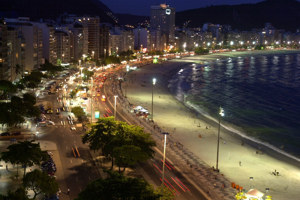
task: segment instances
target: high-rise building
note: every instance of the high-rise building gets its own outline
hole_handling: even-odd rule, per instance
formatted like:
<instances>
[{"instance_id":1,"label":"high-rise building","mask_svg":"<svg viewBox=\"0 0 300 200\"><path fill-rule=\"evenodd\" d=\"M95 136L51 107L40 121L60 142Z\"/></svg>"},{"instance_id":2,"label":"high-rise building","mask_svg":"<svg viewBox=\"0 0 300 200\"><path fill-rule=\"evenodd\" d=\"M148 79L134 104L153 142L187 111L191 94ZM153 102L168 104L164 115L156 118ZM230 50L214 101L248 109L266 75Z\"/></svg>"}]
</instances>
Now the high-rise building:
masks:
<instances>
[{"instance_id":1,"label":"high-rise building","mask_svg":"<svg viewBox=\"0 0 300 200\"><path fill-rule=\"evenodd\" d=\"M7 64L9 68L7 72L7 80L13 81L19 78L23 75L25 60L24 48L22 47L25 43L22 33L13 27L8 27L7 32L7 45L8 49L7 54Z\"/></svg>"},{"instance_id":2,"label":"high-rise building","mask_svg":"<svg viewBox=\"0 0 300 200\"><path fill-rule=\"evenodd\" d=\"M49 62L54 65L58 64L57 63L57 54L56 49L57 44L55 34L55 28L53 26L49 26L49 53L48 51L49 55Z\"/></svg>"},{"instance_id":3,"label":"high-rise building","mask_svg":"<svg viewBox=\"0 0 300 200\"><path fill-rule=\"evenodd\" d=\"M168 5L164 4L160 4L159 6L151 6L151 14L150 25L151 29L158 31L160 31L162 37L166 38L166 45L162 44L165 46L168 46L174 43L175 39L175 8L173 8Z\"/></svg>"},{"instance_id":4,"label":"high-rise building","mask_svg":"<svg viewBox=\"0 0 300 200\"><path fill-rule=\"evenodd\" d=\"M133 50L134 48L134 35L132 30L122 30L121 33L120 47L120 51L124 51Z\"/></svg>"},{"instance_id":5,"label":"high-rise building","mask_svg":"<svg viewBox=\"0 0 300 200\"><path fill-rule=\"evenodd\" d=\"M109 27L107 25L103 24L101 24L100 27L100 31L99 38L100 36L99 44L100 42L99 47L99 54L100 58L104 58L109 56Z\"/></svg>"},{"instance_id":6,"label":"high-rise building","mask_svg":"<svg viewBox=\"0 0 300 200\"><path fill-rule=\"evenodd\" d=\"M116 27L115 27L110 30L109 39L109 55L118 55L120 51L121 41L121 32L120 28Z\"/></svg>"},{"instance_id":7,"label":"high-rise building","mask_svg":"<svg viewBox=\"0 0 300 200\"><path fill-rule=\"evenodd\" d=\"M56 44L57 62L68 63L70 62L70 38L68 32L65 32L67 31L61 29L57 29L54 34L55 36Z\"/></svg>"},{"instance_id":8,"label":"high-rise building","mask_svg":"<svg viewBox=\"0 0 300 200\"><path fill-rule=\"evenodd\" d=\"M9 67L7 61L8 54L7 39L7 26L4 20L1 20L0 23L0 59L0 80L8 80Z\"/></svg>"},{"instance_id":9,"label":"high-rise building","mask_svg":"<svg viewBox=\"0 0 300 200\"><path fill-rule=\"evenodd\" d=\"M150 50L153 51L160 51L164 50L164 46L167 46L165 45L166 43L166 35L162 35L160 30L150 30Z\"/></svg>"},{"instance_id":10,"label":"high-rise building","mask_svg":"<svg viewBox=\"0 0 300 200\"><path fill-rule=\"evenodd\" d=\"M83 54L84 54L83 50L84 44L84 29L81 23L75 22L70 28L70 56L71 60L76 61L80 60Z\"/></svg>"},{"instance_id":11,"label":"high-rise building","mask_svg":"<svg viewBox=\"0 0 300 200\"><path fill-rule=\"evenodd\" d=\"M83 26L83 27L87 27L88 33L88 53L90 57L97 60L98 58L99 60L99 42L100 36L99 38L100 26L100 21L99 17L85 17L81 19Z\"/></svg>"},{"instance_id":12,"label":"high-rise building","mask_svg":"<svg viewBox=\"0 0 300 200\"><path fill-rule=\"evenodd\" d=\"M36 23L29 21L29 18L20 18L16 19L5 19L7 26L12 27L16 29L16 31L20 32L26 43L22 43L25 53L25 60L24 71L30 72L34 69L38 69L40 65L44 63L43 52L43 37L42 30L37 23Z\"/></svg>"},{"instance_id":13,"label":"high-rise building","mask_svg":"<svg viewBox=\"0 0 300 200\"><path fill-rule=\"evenodd\" d=\"M145 28L137 28L133 30L134 36L134 49L137 50L141 50L141 48L147 48L147 50L150 50L151 45L150 44L150 31Z\"/></svg>"}]
</instances>

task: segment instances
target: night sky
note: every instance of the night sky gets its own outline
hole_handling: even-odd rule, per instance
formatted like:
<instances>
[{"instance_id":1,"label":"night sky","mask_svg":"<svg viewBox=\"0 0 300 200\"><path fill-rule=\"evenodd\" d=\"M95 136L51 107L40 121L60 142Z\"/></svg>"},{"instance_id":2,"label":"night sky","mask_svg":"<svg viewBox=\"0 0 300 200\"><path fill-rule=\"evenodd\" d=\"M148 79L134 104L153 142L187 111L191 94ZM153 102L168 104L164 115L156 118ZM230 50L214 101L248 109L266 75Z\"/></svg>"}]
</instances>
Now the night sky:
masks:
<instances>
[{"instance_id":1,"label":"night sky","mask_svg":"<svg viewBox=\"0 0 300 200\"><path fill-rule=\"evenodd\" d=\"M100 0L105 4L115 13L123 13L139 15L144 15L142 16L150 15L150 6L153 5L158 5L161 3L166 3L176 8L176 11L180 11L194 8L198 8L207 6L211 5L230 4L255 3L263 1L264 0Z\"/></svg>"}]
</instances>

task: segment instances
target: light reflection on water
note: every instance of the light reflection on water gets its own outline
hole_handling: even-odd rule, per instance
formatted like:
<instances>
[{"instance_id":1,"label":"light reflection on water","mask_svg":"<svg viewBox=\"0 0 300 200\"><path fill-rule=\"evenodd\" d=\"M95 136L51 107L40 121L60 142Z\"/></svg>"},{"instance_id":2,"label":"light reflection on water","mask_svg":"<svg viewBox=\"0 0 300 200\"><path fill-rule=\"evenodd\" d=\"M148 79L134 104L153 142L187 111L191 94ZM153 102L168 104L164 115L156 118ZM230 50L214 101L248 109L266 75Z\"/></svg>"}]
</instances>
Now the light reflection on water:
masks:
<instances>
[{"instance_id":1,"label":"light reflection on water","mask_svg":"<svg viewBox=\"0 0 300 200\"><path fill-rule=\"evenodd\" d=\"M190 66L182 70L181 74L174 77L169 84L171 92L181 101L184 99L205 109L214 117L219 105L226 108L226 121L241 127L249 134L255 137L268 141L278 147L284 147L285 150L300 155L300 58L300 54L288 54L286 55L271 55L231 58L217 61L204 65Z\"/></svg>"}]
</instances>

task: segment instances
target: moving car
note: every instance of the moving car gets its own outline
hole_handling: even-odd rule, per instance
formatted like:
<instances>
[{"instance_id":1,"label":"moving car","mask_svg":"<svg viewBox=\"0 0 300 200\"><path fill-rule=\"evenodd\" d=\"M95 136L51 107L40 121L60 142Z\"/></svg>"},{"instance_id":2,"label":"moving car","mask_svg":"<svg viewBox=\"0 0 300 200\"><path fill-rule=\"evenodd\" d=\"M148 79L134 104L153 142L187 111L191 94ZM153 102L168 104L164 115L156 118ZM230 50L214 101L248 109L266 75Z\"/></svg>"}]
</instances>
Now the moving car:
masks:
<instances>
[{"instance_id":1,"label":"moving car","mask_svg":"<svg viewBox=\"0 0 300 200\"><path fill-rule=\"evenodd\" d=\"M52 121L48 121L48 125L54 125L56 124Z\"/></svg>"}]
</instances>

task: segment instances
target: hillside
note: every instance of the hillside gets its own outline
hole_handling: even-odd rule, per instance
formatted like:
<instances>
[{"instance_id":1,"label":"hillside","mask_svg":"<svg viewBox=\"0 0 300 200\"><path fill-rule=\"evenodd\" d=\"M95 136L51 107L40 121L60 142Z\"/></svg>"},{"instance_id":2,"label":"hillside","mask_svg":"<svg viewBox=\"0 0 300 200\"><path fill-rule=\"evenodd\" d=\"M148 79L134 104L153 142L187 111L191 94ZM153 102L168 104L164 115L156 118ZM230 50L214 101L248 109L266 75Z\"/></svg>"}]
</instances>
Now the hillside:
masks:
<instances>
[{"instance_id":1,"label":"hillside","mask_svg":"<svg viewBox=\"0 0 300 200\"><path fill-rule=\"evenodd\" d=\"M300 2L293 0L267 0L262 2L254 4L245 4L229 6L226 5L222 6L212 6L204 8L194 9L176 13L176 24L181 27L185 22L190 21L188 27L201 27L205 23L209 22L217 24L228 24L235 28L242 30L249 30L253 28L262 28L266 22L270 22L273 26L279 29L283 29L293 31L300 28Z\"/></svg>"},{"instance_id":2,"label":"hillside","mask_svg":"<svg viewBox=\"0 0 300 200\"><path fill-rule=\"evenodd\" d=\"M124 25L128 24L132 25L137 26L140 24L142 24L148 21L149 23L150 18L147 16L141 16L126 14L116 14L116 16L118 19L119 24Z\"/></svg>"},{"instance_id":3,"label":"hillside","mask_svg":"<svg viewBox=\"0 0 300 200\"><path fill-rule=\"evenodd\" d=\"M38 19L43 18L56 19L60 15L64 13L75 14L80 16L84 15L95 16L99 16L102 23L103 22L107 22L114 23L114 17L110 9L99 0L0 0L0 17L29 17L32 19Z\"/></svg>"}]
</instances>

